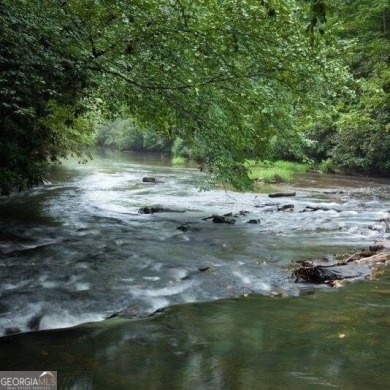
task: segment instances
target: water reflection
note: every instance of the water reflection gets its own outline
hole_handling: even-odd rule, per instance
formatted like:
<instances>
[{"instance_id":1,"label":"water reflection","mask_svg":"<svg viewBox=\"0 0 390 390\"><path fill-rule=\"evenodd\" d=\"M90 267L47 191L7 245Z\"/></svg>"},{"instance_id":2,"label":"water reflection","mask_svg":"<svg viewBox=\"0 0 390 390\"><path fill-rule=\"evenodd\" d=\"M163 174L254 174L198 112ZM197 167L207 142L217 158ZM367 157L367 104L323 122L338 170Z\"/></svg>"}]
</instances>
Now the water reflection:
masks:
<instances>
[{"instance_id":1,"label":"water reflection","mask_svg":"<svg viewBox=\"0 0 390 390\"><path fill-rule=\"evenodd\" d=\"M387 333L389 324L390 294L390 272L380 280L351 284L343 289L330 291L319 291L313 295L297 298L272 298L253 295L245 298L171 307L158 316L138 321L115 319L70 329L20 335L0 339L0 359L3 369L43 370L49 367L57 370L61 389L287 389L333 388L338 389L386 389L390 379L388 368L390 345Z\"/></svg>"}]
</instances>

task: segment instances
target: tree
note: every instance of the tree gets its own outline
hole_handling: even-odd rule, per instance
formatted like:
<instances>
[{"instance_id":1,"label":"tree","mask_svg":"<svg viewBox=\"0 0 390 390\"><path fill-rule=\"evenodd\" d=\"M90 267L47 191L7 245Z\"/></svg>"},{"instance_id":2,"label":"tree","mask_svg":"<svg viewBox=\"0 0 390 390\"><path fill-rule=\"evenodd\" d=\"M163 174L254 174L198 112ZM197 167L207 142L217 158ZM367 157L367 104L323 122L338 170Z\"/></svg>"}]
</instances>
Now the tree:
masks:
<instances>
[{"instance_id":1,"label":"tree","mask_svg":"<svg viewBox=\"0 0 390 390\"><path fill-rule=\"evenodd\" d=\"M9 192L11 184L21 188L35 184L41 179L43 163L48 159L56 160L70 151L79 151L79 141L85 140L84 133L73 126L88 102L97 97L102 99L107 113L118 112L134 119L139 126L155 129L165 136L183 138L188 145L202 145L202 164L220 179L242 188L249 183L243 161L249 151L261 155L271 136L277 133L287 133L296 129L297 119L308 115L324 105L329 95L334 95L345 80L346 72L337 59L337 51L323 25L325 12L318 9L318 1L274 0L248 0L210 1L170 0L163 2L155 0L71 0L63 1L25 0L19 1L3 0L1 11L4 33L1 39L2 60L8 67L0 86L2 93L2 125L8 135L2 137L1 186L3 193ZM11 76L21 81L20 89L8 81ZM33 172L25 174L25 170L33 161Z\"/></svg>"},{"instance_id":2,"label":"tree","mask_svg":"<svg viewBox=\"0 0 390 390\"><path fill-rule=\"evenodd\" d=\"M8 195L15 187L20 190L41 183L44 176L46 166L48 161L54 162L72 152L79 154L89 132L87 121L80 116L84 109L82 101L86 96L85 91L88 84L88 77L85 70L80 67L70 48L70 35L65 32L66 23L61 22L58 12L41 1L0 1L0 66L1 70L0 83L0 189L1 195Z\"/></svg>"},{"instance_id":3,"label":"tree","mask_svg":"<svg viewBox=\"0 0 390 390\"><path fill-rule=\"evenodd\" d=\"M330 133L334 146L328 152L338 166L349 169L380 173L388 173L390 168L390 97L390 8L387 0L363 0L358 2L348 1L344 2L338 10L337 19L343 22L338 28L337 35L343 40L348 40L352 43L345 53L344 58L355 80L353 86L355 90L355 97L345 101L343 106L339 108L339 115L332 125L336 127L336 132Z\"/></svg>"}]
</instances>

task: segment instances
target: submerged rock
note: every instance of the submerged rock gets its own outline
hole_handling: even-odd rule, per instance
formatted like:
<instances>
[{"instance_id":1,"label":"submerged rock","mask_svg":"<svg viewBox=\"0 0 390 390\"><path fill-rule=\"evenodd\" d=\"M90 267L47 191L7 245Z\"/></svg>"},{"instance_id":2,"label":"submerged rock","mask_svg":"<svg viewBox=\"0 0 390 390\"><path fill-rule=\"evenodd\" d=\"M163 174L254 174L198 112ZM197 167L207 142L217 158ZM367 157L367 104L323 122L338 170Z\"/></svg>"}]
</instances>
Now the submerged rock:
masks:
<instances>
[{"instance_id":1,"label":"submerged rock","mask_svg":"<svg viewBox=\"0 0 390 390\"><path fill-rule=\"evenodd\" d=\"M232 217L233 215L233 213L229 213L222 215L218 215L214 214L208 217L203 218L202 220L206 221L211 219L213 223L217 223L222 224L222 223L229 224L234 224L236 223L236 219Z\"/></svg>"},{"instance_id":2,"label":"submerged rock","mask_svg":"<svg viewBox=\"0 0 390 390\"><path fill-rule=\"evenodd\" d=\"M138 211L139 214L149 214L165 212L172 212L183 213L186 211L184 210L179 210L167 208L159 206L145 206L141 208Z\"/></svg>"},{"instance_id":3,"label":"submerged rock","mask_svg":"<svg viewBox=\"0 0 390 390\"><path fill-rule=\"evenodd\" d=\"M20 328L16 327L7 327L9 328L5 328L4 333L5 336L13 335L14 334L20 333L23 331Z\"/></svg>"},{"instance_id":4,"label":"submerged rock","mask_svg":"<svg viewBox=\"0 0 390 390\"><path fill-rule=\"evenodd\" d=\"M122 317L129 318L140 317L140 310L138 306L136 305L129 305L129 306L119 311L113 313L105 318L106 320L111 319L117 317Z\"/></svg>"},{"instance_id":5,"label":"submerged rock","mask_svg":"<svg viewBox=\"0 0 390 390\"><path fill-rule=\"evenodd\" d=\"M216 215L215 214L212 218L212 222L215 223L235 224L236 222L236 220L234 218L222 216Z\"/></svg>"},{"instance_id":6,"label":"submerged rock","mask_svg":"<svg viewBox=\"0 0 390 390\"><path fill-rule=\"evenodd\" d=\"M159 184L164 183L164 181L160 179L154 178L156 177L143 177L142 180L143 183L152 183Z\"/></svg>"},{"instance_id":7,"label":"submerged rock","mask_svg":"<svg viewBox=\"0 0 390 390\"><path fill-rule=\"evenodd\" d=\"M191 232L197 232L201 230L201 228L199 227L193 226L189 223L185 223L175 228L183 232L193 231Z\"/></svg>"},{"instance_id":8,"label":"submerged rock","mask_svg":"<svg viewBox=\"0 0 390 390\"><path fill-rule=\"evenodd\" d=\"M43 315L43 313L38 313L28 320L27 325L30 330L35 331L39 330L40 328L40 323L42 319Z\"/></svg>"},{"instance_id":9,"label":"submerged rock","mask_svg":"<svg viewBox=\"0 0 390 390\"><path fill-rule=\"evenodd\" d=\"M279 206L277 207L277 211L281 211L292 212L294 209L294 205L292 204L285 204L287 205Z\"/></svg>"}]
</instances>

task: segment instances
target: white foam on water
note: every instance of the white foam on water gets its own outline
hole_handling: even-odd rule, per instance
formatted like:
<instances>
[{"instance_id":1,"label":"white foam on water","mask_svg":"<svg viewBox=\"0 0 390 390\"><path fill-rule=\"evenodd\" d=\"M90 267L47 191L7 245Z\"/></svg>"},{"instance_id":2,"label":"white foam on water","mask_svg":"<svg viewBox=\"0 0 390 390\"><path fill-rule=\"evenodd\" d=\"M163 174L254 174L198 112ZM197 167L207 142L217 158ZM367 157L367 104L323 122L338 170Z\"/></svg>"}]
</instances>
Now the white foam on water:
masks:
<instances>
[{"instance_id":1,"label":"white foam on water","mask_svg":"<svg viewBox=\"0 0 390 390\"><path fill-rule=\"evenodd\" d=\"M149 309L150 312L152 313L159 309L166 307L170 305L170 301L167 299L160 297L158 298L148 299Z\"/></svg>"},{"instance_id":2,"label":"white foam on water","mask_svg":"<svg viewBox=\"0 0 390 390\"><path fill-rule=\"evenodd\" d=\"M89 322L100 321L104 319L104 316L101 314L85 313L80 315L76 315L72 314L67 311L64 311L58 314L48 314L43 316L40 322L39 327L40 330L50 329L54 329L70 327L83 323Z\"/></svg>"},{"instance_id":3,"label":"white foam on water","mask_svg":"<svg viewBox=\"0 0 390 390\"><path fill-rule=\"evenodd\" d=\"M189 273L188 270L176 268L169 271L170 276L176 280L181 280L187 276L188 276Z\"/></svg>"},{"instance_id":4,"label":"white foam on water","mask_svg":"<svg viewBox=\"0 0 390 390\"><path fill-rule=\"evenodd\" d=\"M74 287L76 291L83 291L90 290L91 287L89 283L88 283L79 282L75 283Z\"/></svg>"},{"instance_id":5,"label":"white foam on water","mask_svg":"<svg viewBox=\"0 0 390 390\"><path fill-rule=\"evenodd\" d=\"M43 303L39 303L35 304L27 304L24 308L19 308L16 312L12 313L12 317L8 316L0 317L0 324L2 329L9 328L19 328L22 332L26 332L31 330L28 325L28 322L33 318L41 313L43 309Z\"/></svg>"},{"instance_id":6,"label":"white foam on water","mask_svg":"<svg viewBox=\"0 0 390 390\"><path fill-rule=\"evenodd\" d=\"M243 274L242 272L238 271L234 271L232 274L238 278L239 278L241 282L245 285L250 285L252 281L252 279L248 276Z\"/></svg>"},{"instance_id":7,"label":"white foam on water","mask_svg":"<svg viewBox=\"0 0 390 390\"><path fill-rule=\"evenodd\" d=\"M126 282L133 282L134 280L134 278L122 278L119 280Z\"/></svg>"},{"instance_id":8,"label":"white foam on water","mask_svg":"<svg viewBox=\"0 0 390 390\"><path fill-rule=\"evenodd\" d=\"M44 288L52 289L57 287L61 285L60 284L59 282L49 281L43 281L42 283L41 281L41 286Z\"/></svg>"},{"instance_id":9,"label":"white foam on water","mask_svg":"<svg viewBox=\"0 0 390 390\"><path fill-rule=\"evenodd\" d=\"M239 271L234 271L232 274L238 278L245 287L248 287L256 291L266 292L271 291L271 285L263 280L245 274Z\"/></svg>"},{"instance_id":10,"label":"white foam on water","mask_svg":"<svg viewBox=\"0 0 390 390\"><path fill-rule=\"evenodd\" d=\"M130 291L136 296L141 297L158 297L173 296L182 293L193 285L193 281L188 281L178 284L172 284L172 286L168 286L158 289L146 289L134 288Z\"/></svg>"}]
</instances>

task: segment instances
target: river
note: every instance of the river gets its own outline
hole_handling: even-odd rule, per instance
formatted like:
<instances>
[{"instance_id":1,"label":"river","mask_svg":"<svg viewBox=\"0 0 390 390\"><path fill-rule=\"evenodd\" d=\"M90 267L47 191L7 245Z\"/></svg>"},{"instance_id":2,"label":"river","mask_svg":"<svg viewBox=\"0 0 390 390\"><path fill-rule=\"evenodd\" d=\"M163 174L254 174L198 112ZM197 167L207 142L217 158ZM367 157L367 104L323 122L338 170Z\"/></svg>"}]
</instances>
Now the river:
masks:
<instances>
[{"instance_id":1,"label":"river","mask_svg":"<svg viewBox=\"0 0 390 390\"><path fill-rule=\"evenodd\" d=\"M89 164L81 165L71 160L53 169L45 186L0 200L0 333L21 333L0 338L1 369L58 370L60 388L187 389L300 389L320 387L347 389L381 389L389 386L388 366L390 353L387 333L389 322L389 273L377 281L356 282L337 290L297 283L291 277L291 263L300 259L329 257L389 238L390 182L378 179L306 174L290 185L259 186L254 193L237 193L221 187L199 192L199 187L206 185L206 177L195 169L173 167L160 156L100 152ZM229 213L236 215L236 224L217 224L206 218L214 214L222 215ZM140 207L159 205L169 211L151 214L139 214ZM295 191L296 197L272 199L266 194L275 191ZM143 176L157 177L158 183L142 183ZM288 203L293 206L286 211L279 210ZM160 314L147 317L159 309L166 309ZM317 211L307 211L308 206L322 208ZM102 320L119 311L119 317Z\"/></svg>"}]
</instances>

